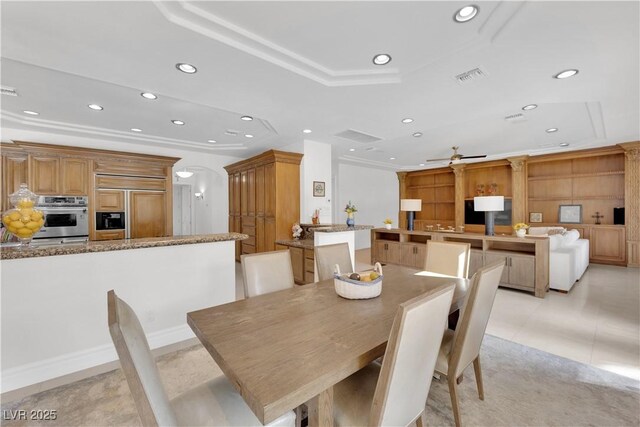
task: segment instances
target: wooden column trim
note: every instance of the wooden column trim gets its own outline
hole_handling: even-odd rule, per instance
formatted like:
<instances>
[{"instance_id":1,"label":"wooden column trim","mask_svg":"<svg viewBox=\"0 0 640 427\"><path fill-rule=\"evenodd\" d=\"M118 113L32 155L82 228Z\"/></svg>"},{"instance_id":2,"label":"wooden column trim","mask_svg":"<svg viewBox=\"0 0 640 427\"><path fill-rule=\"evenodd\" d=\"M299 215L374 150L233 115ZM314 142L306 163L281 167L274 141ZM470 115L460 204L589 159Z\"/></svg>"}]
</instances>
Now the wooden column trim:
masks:
<instances>
[{"instance_id":1,"label":"wooden column trim","mask_svg":"<svg viewBox=\"0 0 640 427\"><path fill-rule=\"evenodd\" d=\"M461 226L464 226L465 222L464 213L465 215L465 191L464 172L465 164L455 164L450 166L454 172L455 180L455 227L457 228Z\"/></svg>"},{"instance_id":2,"label":"wooden column trim","mask_svg":"<svg viewBox=\"0 0 640 427\"><path fill-rule=\"evenodd\" d=\"M512 170L512 224L528 222L526 216L527 194L527 160L529 156L521 156L506 158L510 163Z\"/></svg>"},{"instance_id":3,"label":"wooden column trim","mask_svg":"<svg viewBox=\"0 0 640 427\"><path fill-rule=\"evenodd\" d=\"M406 217L400 209L400 200L407 198L406 197L406 182L407 172L397 172L397 176L399 181L399 189L398 212L398 225L400 229L407 229L407 221Z\"/></svg>"},{"instance_id":4,"label":"wooden column trim","mask_svg":"<svg viewBox=\"0 0 640 427\"><path fill-rule=\"evenodd\" d=\"M627 250L627 266L632 267L640 267L640 141L618 144L618 145L625 150L625 219Z\"/></svg>"}]
</instances>

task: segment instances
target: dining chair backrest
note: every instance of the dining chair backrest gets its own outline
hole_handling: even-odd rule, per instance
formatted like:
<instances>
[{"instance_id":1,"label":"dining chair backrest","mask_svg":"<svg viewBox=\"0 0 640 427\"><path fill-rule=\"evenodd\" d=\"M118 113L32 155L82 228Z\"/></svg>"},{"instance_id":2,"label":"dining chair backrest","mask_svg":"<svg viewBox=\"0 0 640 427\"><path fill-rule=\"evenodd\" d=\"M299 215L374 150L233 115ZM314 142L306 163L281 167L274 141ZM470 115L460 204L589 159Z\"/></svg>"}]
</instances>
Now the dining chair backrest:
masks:
<instances>
[{"instance_id":1,"label":"dining chair backrest","mask_svg":"<svg viewBox=\"0 0 640 427\"><path fill-rule=\"evenodd\" d=\"M447 375L453 375L453 378L458 378L469 364L478 357L485 332L495 298L496 293L505 263L503 259L478 270L473 277L462 309L461 316L454 334Z\"/></svg>"},{"instance_id":2,"label":"dining chair backrest","mask_svg":"<svg viewBox=\"0 0 640 427\"><path fill-rule=\"evenodd\" d=\"M352 262L348 243L340 243L336 244L319 246L314 247L315 255L315 259L318 272L318 277L320 281L334 278L335 266L338 265L341 273L350 273L354 271L354 267Z\"/></svg>"},{"instance_id":3,"label":"dining chair backrest","mask_svg":"<svg viewBox=\"0 0 640 427\"><path fill-rule=\"evenodd\" d=\"M453 242L433 241L429 240L427 243L427 251L424 270L451 276L463 278L468 278L470 250L470 243L465 243Z\"/></svg>"},{"instance_id":4,"label":"dining chair backrest","mask_svg":"<svg viewBox=\"0 0 640 427\"><path fill-rule=\"evenodd\" d=\"M241 259L245 296L247 298L291 288L295 286L292 265L289 250L277 251L242 255Z\"/></svg>"},{"instance_id":5,"label":"dining chair backrest","mask_svg":"<svg viewBox=\"0 0 640 427\"><path fill-rule=\"evenodd\" d=\"M426 293L400 305L394 320L373 399L370 417L370 425L407 425L418 418L424 411L433 374L454 293L454 284Z\"/></svg>"},{"instance_id":6,"label":"dining chair backrest","mask_svg":"<svg viewBox=\"0 0 640 427\"><path fill-rule=\"evenodd\" d=\"M166 425L177 425L177 420L169 399L162 383L159 372L145 335L137 316L130 306L118 298L114 291L110 290L107 295L108 305L108 323L111 336L120 360L121 366L128 383L143 425L147 426Z\"/></svg>"}]
</instances>

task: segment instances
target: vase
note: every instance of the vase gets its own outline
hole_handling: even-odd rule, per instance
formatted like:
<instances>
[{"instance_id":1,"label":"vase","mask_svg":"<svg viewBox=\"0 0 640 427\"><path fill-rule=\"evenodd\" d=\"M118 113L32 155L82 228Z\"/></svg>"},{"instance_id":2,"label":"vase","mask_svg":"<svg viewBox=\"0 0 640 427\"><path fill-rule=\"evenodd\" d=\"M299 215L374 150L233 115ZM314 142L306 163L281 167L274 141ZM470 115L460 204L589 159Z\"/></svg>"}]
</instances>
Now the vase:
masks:
<instances>
[{"instance_id":1,"label":"vase","mask_svg":"<svg viewBox=\"0 0 640 427\"><path fill-rule=\"evenodd\" d=\"M347 218L346 223L348 227L354 227L355 223L354 217L354 213L347 213Z\"/></svg>"},{"instance_id":2,"label":"vase","mask_svg":"<svg viewBox=\"0 0 640 427\"><path fill-rule=\"evenodd\" d=\"M388 230L391 230L392 226L391 224L385 224L385 228Z\"/></svg>"},{"instance_id":3,"label":"vase","mask_svg":"<svg viewBox=\"0 0 640 427\"><path fill-rule=\"evenodd\" d=\"M27 184L22 183L18 190L9 196L13 208L2 214L2 221L7 231L17 237L20 243L20 248L23 249L27 248L33 237L44 225L44 213L40 210L35 208L35 204L38 196L32 192L27 188Z\"/></svg>"},{"instance_id":4,"label":"vase","mask_svg":"<svg viewBox=\"0 0 640 427\"><path fill-rule=\"evenodd\" d=\"M515 231L517 232L516 233L517 237L522 238L524 238L526 235L526 229L519 229Z\"/></svg>"}]
</instances>

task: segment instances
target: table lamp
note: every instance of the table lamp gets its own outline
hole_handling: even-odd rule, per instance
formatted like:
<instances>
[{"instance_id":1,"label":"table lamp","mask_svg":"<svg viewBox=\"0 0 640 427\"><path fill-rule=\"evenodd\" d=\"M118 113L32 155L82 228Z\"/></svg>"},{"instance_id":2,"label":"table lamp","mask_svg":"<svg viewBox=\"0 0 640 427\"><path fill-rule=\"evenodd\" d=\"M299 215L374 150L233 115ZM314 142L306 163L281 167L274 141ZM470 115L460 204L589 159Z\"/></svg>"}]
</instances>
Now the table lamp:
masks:
<instances>
[{"instance_id":1,"label":"table lamp","mask_svg":"<svg viewBox=\"0 0 640 427\"><path fill-rule=\"evenodd\" d=\"M408 228L407 229L411 231L414 230L414 219L416 211L421 211L422 203L421 199L401 199L401 211L407 211Z\"/></svg>"},{"instance_id":2,"label":"table lamp","mask_svg":"<svg viewBox=\"0 0 640 427\"><path fill-rule=\"evenodd\" d=\"M504 196L481 196L479 197L474 197L474 211L485 211L485 235L492 236L494 235L494 226L495 212L504 211Z\"/></svg>"}]
</instances>

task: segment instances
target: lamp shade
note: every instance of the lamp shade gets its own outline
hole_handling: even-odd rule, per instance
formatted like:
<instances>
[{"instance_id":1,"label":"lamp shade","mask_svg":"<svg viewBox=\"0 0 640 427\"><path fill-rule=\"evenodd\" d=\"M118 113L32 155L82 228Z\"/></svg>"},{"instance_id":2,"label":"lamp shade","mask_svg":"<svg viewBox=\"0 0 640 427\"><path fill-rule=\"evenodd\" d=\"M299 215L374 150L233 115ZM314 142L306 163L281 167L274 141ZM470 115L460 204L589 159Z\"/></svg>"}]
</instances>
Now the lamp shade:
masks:
<instances>
[{"instance_id":1,"label":"lamp shade","mask_svg":"<svg viewBox=\"0 0 640 427\"><path fill-rule=\"evenodd\" d=\"M413 211L411 212L421 211L422 206L422 202L421 199L401 199L401 211Z\"/></svg>"},{"instance_id":2,"label":"lamp shade","mask_svg":"<svg viewBox=\"0 0 640 427\"><path fill-rule=\"evenodd\" d=\"M479 197L474 197L474 211L504 211L504 196L481 196Z\"/></svg>"}]
</instances>

